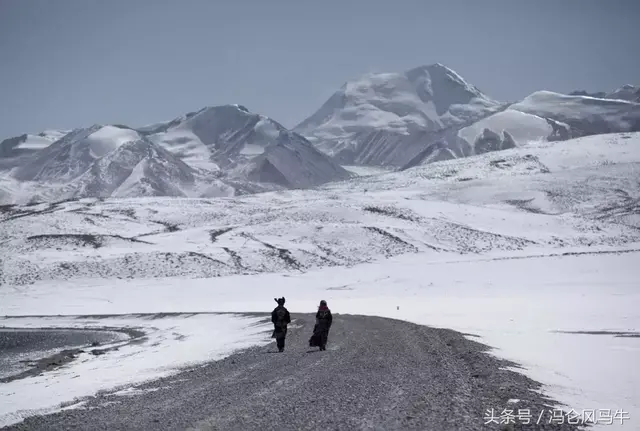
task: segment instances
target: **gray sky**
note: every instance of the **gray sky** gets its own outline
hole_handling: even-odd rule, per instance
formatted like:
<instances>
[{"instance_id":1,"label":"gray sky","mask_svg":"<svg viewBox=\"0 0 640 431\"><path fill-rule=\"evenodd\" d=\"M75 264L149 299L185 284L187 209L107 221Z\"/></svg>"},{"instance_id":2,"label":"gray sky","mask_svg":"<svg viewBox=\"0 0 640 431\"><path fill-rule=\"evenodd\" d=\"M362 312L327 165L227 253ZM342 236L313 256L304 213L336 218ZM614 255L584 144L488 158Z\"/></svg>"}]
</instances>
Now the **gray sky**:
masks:
<instances>
[{"instance_id":1,"label":"gray sky","mask_svg":"<svg viewBox=\"0 0 640 431\"><path fill-rule=\"evenodd\" d=\"M640 57L638 53L640 0L251 0L0 0L0 138L55 128L73 128L99 123L119 123L136 126L170 119L211 104L240 103L252 111L270 116L290 128L312 113L347 80L368 72L394 72L437 62L444 63L493 98L513 101L542 88L566 93L573 90L610 91L626 83L640 84Z\"/></svg>"}]
</instances>

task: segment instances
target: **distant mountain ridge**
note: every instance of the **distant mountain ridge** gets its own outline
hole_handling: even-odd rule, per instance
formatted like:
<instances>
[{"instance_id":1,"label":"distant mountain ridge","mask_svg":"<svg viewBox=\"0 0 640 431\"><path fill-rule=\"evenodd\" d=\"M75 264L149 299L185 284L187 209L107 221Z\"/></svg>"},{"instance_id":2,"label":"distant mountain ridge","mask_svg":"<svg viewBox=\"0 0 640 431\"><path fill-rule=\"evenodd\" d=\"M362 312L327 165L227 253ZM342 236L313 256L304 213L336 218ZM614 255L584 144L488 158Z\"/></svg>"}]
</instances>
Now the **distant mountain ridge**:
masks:
<instances>
[{"instance_id":1,"label":"distant mountain ridge","mask_svg":"<svg viewBox=\"0 0 640 431\"><path fill-rule=\"evenodd\" d=\"M244 105L209 106L166 121L139 127L120 125L99 125L67 131L50 130L36 135L27 134L0 141L0 200L45 200L90 197L178 196L195 197L214 197L285 189L308 188L353 177L346 165L402 170L429 163L507 149L538 141L556 141L597 134L640 131L640 86L625 85L609 93L590 93L577 91L567 95L546 91L538 91L515 103L504 103L493 99L446 66L436 63L397 73L368 74L347 82L314 113L291 130L270 118L250 112Z\"/></svg>"},{"instance_id":2,"label":"distant mountain ridge","mask_svg":"<svg viewBox=\"0 0 640 431\"><path fill-rule=\"evenodd\" d=\"M351 174L313 146L303 137L290 131L267 117L251 113L239 104L204 108L167 122L136 129L121 125L96 125L71 131L55 141L20 159L12 158L8 178L21 184L22 193L30 192L32 201L92 197L181 196L207 197L222 196L280 189L312 187L329 181L348 179ZM13 148L24 140L20 138L3 145ZM0 194L4 199L11 194L10 190Z\"/></svg>"},{"instance_id":3,"label":"distant mountain ridge","mask_svg":"<svg viewBox=\"0 0 640 431\"><path fill-rule=\"evenodd\" d=\"M293 129L306 137L320 149L342 164L385 166L402 169L451 157L465 157L503 146L495 144L487 145L488 136L503 136L502 141L508 147L538 140L560 140L595 134L632 131L640 130L640 116L637 87L626 85L613 92L598 94L599 99L586 94L563 95L546 91L537 92L516 103L502 103L487 96L455 72L439 62L400 73L369 74L345 84L325 102L321 108Z\"/></svg>"},{"instance_id":4,"label":"distant mountain ridge","mask_svg":"<svg viewBox=\"0 0 640 431\"><path fill-rule=\"evenodd\" d=\"M70 131L56 130L47 130L36 135L30 134L25 134L0 141L0 169L8 169L14 167L34 153L45 148L68 133Z\"/></svg>"},{"instance_id":5,"label":"distant mountain ridge","mask_svg":"<svg viewBox=\"0 0 640 431\"><path fill-rule=\"evenodd\" d=\"M589 93L585 91L576 91L569 93L569 95L586 96L596 98L609 99L613 99L629 101L637 103L640 103L640 86L637 86L629 84L625 84L619 88L609 93L603 92Z\"/></svg>"}]
</instances>

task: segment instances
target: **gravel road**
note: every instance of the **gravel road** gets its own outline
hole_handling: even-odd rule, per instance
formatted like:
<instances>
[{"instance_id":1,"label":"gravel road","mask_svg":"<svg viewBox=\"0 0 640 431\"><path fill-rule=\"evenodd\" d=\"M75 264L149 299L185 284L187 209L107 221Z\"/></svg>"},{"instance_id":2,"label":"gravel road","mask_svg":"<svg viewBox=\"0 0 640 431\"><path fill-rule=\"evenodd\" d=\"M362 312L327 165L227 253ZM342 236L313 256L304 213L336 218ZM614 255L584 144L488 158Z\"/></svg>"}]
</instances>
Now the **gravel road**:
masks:
<instances>
[{"instance_id":1,"label":"gravel road","mask_svg":"<svg viewBox=\"0 0 640 431\"><path fill-rule=\"evenodd\" d=\"M100 394L89 399L84 408L28 418L25 422L5 428L10 430L375 430L417 429L421 430L538 429L568 430L577 429L575 425L549 424L550 412L547 400L531 390L540 386L520 374L503 369L514 364L498 360L486 354L486 347L450 330L430 328L395 320L363 316L335 315L327 350L323 352L308 347L307 342L313 326L313 315L294 315L285 353L277 353L275 343L243 351L221 360L139 386L145 392L131 396ZM532 417L530 426L517 419L515 424L486 424L488 409L494 409L498 417L503 410L531 409ZM546 412L543 420L538 420L538 412Z\"/></svg>"}]
</instances>

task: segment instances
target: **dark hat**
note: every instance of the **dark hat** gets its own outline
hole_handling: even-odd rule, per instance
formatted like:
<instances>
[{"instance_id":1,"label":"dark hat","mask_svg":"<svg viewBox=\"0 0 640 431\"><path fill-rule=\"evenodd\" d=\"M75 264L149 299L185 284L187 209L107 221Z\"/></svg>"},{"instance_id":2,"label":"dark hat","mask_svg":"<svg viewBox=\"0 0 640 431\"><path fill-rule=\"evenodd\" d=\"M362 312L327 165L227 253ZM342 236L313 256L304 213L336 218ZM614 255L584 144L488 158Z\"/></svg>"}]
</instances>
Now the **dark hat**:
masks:
<instances>
[{"instance_id":1,"label":"dark hat","mask_svg":"<svg viewBox=\"0 0 640 431\"><path fill-rule=\"evenodd\" d=\"M280 305L284 305L285 301L285 298L283 297L279 298L274 298L275 301Z\"/></svg>"},{"instance_id":2,"label":"dark hat","mask_svg":"<svg viewBox=\"0 0 640 431\"><path fill-rule=\"evenodd\" d=\"M327 306L327 302L325 300L321 300L320 303L321 306Z\"/></svg>"}]
</instances>

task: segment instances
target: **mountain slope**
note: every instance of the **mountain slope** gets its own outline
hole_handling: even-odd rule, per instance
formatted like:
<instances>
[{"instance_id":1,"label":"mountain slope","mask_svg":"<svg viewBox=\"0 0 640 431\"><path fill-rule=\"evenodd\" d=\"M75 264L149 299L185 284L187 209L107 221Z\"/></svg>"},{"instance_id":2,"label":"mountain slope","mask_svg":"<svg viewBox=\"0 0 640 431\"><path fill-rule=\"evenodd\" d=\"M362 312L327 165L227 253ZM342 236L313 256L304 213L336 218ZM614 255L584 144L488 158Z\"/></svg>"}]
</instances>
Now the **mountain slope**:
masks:
<instances>
[{"instance_id":1,"label":"mountain slope","mask_svg":"<svg viewBox=\"0 0 640 431\"><path fill-rule=\"evenodd\" d=\"M9 169L19 165L30 156L39 151L47 147L67 134L70 131L56 130L47 130L36 135L28 134L6 139L0 142L0 170L5 169Z\"/></svg>"},{"instance_id":2,"label":"mountain slope","mask_svg":"<svg viewBox=\"0 0 640 431\"><path fill-rule=\"evenodd\" d=\"M501 109L500 103L491 99L475 87L469 84L454 71L439 63L412 69L403 73L369 74L357 80L347 82L314 114L295 127L295 131L307 137L321 150L343 161L370 164L386 164L400 166L424 149L410 139L406 142L402 137L417 133L440 131L463 124L471 123ZM399 140L397 151L386 148L395 144ZM363 156L363 151L370 155Z\"/></svg>"},{"instance_id":3,"label":"mountain slope","mask_svg":"<svg viewBox=\"0 0 640 431\"><path fill-rule=\"evenodd\" d=\"M110 126L95 125L88 128L76 129L54 143L38 152L25 163L15 169L11 175L15 178L22 181L40 181L63 182L72 180L86 171L94 161L114 150L125 142L137 140L141 137L133 130Z\"/></svg>"},{"instance_id":4,"label":"mountain slope","mask_svg":"<svg viewBox=\"0 0 640 431\"><path fill-rule=\"evenodd\" d=\"M6 260L0 283L20 285L40 280L49 283L80 278L153 277L212 277L232 274L295 271L334 265L346 266L400 254L421 252L460 259L461 254L529 249L532 254L548 247L561 254L566 247L589 246L595 248L640 242L639 192L637 172L640 161L640 133L585 137L561 142L545 142L459 159L445 160L407 170L328 184L314 189L215 199L148 198L93 200L4 208L0 216L0 257ZM91 252L90 259L78 260L72 251L80 240ZM166 169L178 178L171 182L190 181L188 172ZM128 143L118 149L122 156L138 143ZM121 165L102 172L119 172ZM136 166L146 167L144 157ZM126 231L126 238L112 237ZM115 194L126 195L124 186Z\"/></svg>"},{"instance_id":5,"label":"mountain slope","mask_svg":"<svg viewBox=\"0 0 640 431\"><path fill-rule=\"evenodd\" d=\"M291 131L270 118L253 113L240 104L206 107L171 120L137 128L115 125L96 125L67 132L51 131L8 139L0 143L0 201L15 202L13 195L20 195L19 202L29 195L46 200L64 197L165 196L215 197L294 188L307 188L352 177L341 165L364 165L400 169L511 148L537 141L556 141L589 135L640 130L640 104L634 102L639 88L627 85L599 98L576 94L570 96L541 90L514 104L502 104L488 97L452 70L439 63L398 73L370 74L345 84L314 114Z\"/></svg>"},{"instance_id":6,"label":"mountain slope","mask_svg":"<svg viewBox=\"0 0 640 431\"><path fill-rule=\"evenodd\" d=\"M88 128L75 130L32 156L27 162L19 166L11 172L11 176L23 185L28 184L23 191L22 195L29 195L30 201L92 197L153 196L185 196L182 187L192 187L195 182L194 170L168 152L142 136L134 130L122 127L96 125Z\"/></svg>"},{"instance_id":7,"label":"mountain slope","mask_svg":"<svg viewBox=\"0 0 640 431\"><path fill-rule=\"evenodd\" d=\"M511 109L508 109L499 113L490 116L462 129L458 132L458 136L470 143L475 141L481 135L486 128L498 134L505 131L512 135L516 142L525 143L529 141L534 141L542 139L552 134L553 128L545 118Z\"/></svg>"},{"instance_id":8,"label":"mountain slope","mask_svg":"<svg viewBox=\"0 0 640 431\"><path fill-rule=\"evenodd\" d=\"M455 72L439 63L413 69L403 73L369 74L358 80L348 82L337 92L314 114L293 129L309 138L317 147L343 164L388 166L402 169L439 160L461 157L523 144L532 141L554 141L597 134L635 131L640 130L640 106L637 102L640 95L638 87L626 85L613 92L594 97L582 92L565 95L541 90L514 104L501 104L490 98L468 83ZM496 136L506 136L506 142L502 137L499 144Z\"/></svg>"},{"instance_id":9,"label":"mountain slope","mask_svg":"<svg viewBox=\"0 0 640 431\"><path fill-rule=\"evenodd\" d=\"M577 137L610 133L640 131L640 104L619 99L606 97L599 98L578 94L564 95L547 91L538 91L519 102L511 105L505 110L478 121L460 130L457 135L468 143L476 142L487 129L494 134L509 133L517 145L523 145L533 141L557 141ZM474 143L474 154L478 152ZM629 85L621 88L629 90Z\"/></svg>"},{"instance_id":10,"label":"mountain slope","mask_svg":"<svg viewBox=\"0 0 640 431\"><path fill-rule=\"evenodd\" d=\"M327 156L319 151L301 136L288 130L270 118L249 112L246 108L240 105L225 105L214 107L208 107L180 119L175 120L160 132L149 135L149 138L177 156L190 165L214 171L223 171L226 178L238 180L246 179L288 187L308 187L334 180L346 179L351 175Z\"/></svg>"},{"instance_id":11,"label":"mountain slope","mask_svg":"<svg viewBox=\"0 0 640 431\"><path fill-rule=\"evenodd\" d=\"M70 131L58 130L47 130L36 135L30 134L24 134L20 136L6 139L0 143L0 157L8 157L12 151L19 152L26 152L30 150L36 151L45 148L54 142L58 140L68 133Z\"/></svg>"},{"instance_id":12,"label":"mountain slope","mask_svg":"<svg viewBox=\"0 0 640 431\"><path fill-rule=\"evenodd\" d=\"M571 128L571 137L576 137L608 133L640 131L640 104L622 100L605 99L573 95L565 95L548 91L539 91L532 94L520 102L510 106L510 109L538 116L552 119L566 124Z\"/></svg>"},{"instance_id":13,"label":"mountain slope","mask_svg":"<svg viewBox=\"0 0 640 431\"><path fill-rule=\"evenodd\" d=\"M194 170L162 148L145 139L139 139L124 143L92 164L90 168L70 184L68 188L71 192L67 197L127 197L150 196L186 196L181 187L192 186L195 182Z\"/></svg>"},{"instance_id":14,"label":"mountain slope","mask_svg":"<svg viewBox=\"0 0 640 431\"><path fill-rule=\"evenodd\" d=\"M241 105L226 105L207 108L181 116L171 121L135 129L117 125L98 125L74 130L49 145L45 145L27 154L13 165L10 173L0 178L0 201L5 202L27 202L86 197L183 196L200 197L218 197L290 188L307 188L331 181L349 178L351 174L301 136L286 129L278 123L266 117L251 113ZM12 148L21 146L21 138L4 145Z\"/></svg>"},{"instance_id":15,"label":"mountain slope","mask_svg":"<svg viewBox=\"0 0 640 431\"><path fill-rule=\"evenodd\" d=\"M589 93L585 91L576 91L569 93L569 95L576 96L586 96L595 98L608 99L612 99L629 101L637 103L640 103L640 86L636 86L629 84L625 84L619 88L609 93L603 92Z\"/></svg>"},{"instance_id":16,"label":"mountain slope","mask_svg":"<svg viewBox=\"0 0 640 431\"><path fill-rule=\"evenodd\" d=\"M640 103L640 86L636 86L628 84L626 84L612 92L607 94L604 98L613 99L631 101L631 102Z\"/></svg>"}]
</instances>

